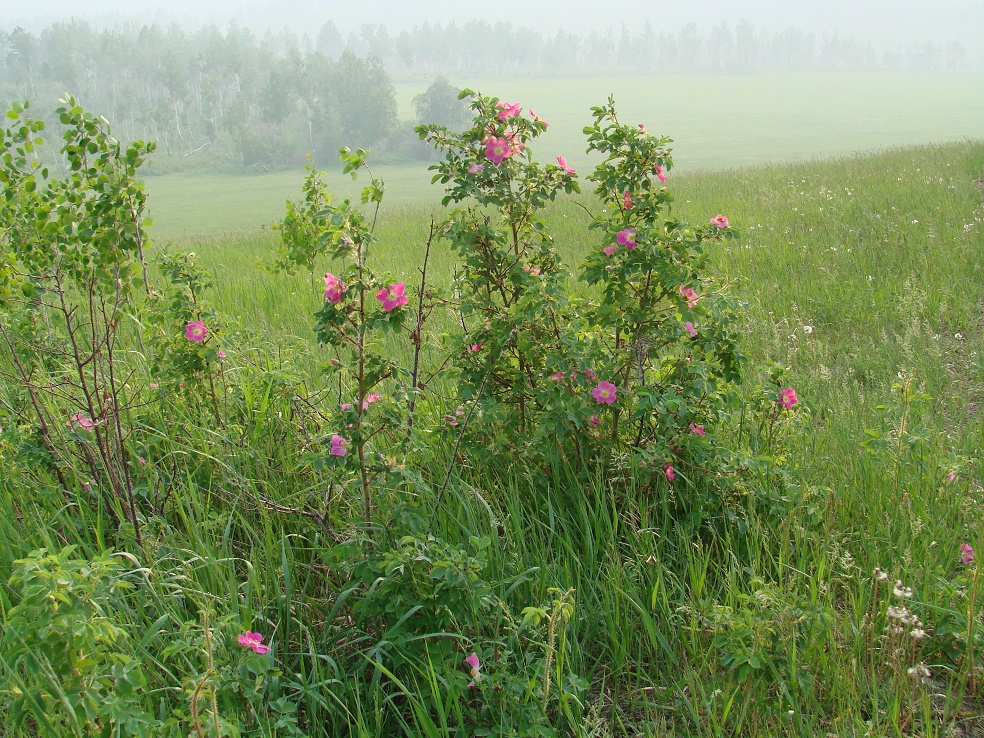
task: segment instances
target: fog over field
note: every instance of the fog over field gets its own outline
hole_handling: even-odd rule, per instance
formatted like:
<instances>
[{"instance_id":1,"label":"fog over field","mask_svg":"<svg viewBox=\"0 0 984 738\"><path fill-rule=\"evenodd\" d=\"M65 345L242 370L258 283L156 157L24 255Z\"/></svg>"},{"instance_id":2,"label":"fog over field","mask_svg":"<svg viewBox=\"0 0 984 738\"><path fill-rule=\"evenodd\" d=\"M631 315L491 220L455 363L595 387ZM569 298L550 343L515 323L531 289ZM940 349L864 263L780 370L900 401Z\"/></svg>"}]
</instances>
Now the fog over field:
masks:
<instances>
[{"instance_id":1,"label":"fog over field","mask_svg":"<svg viewBox=\"0 0 984 738\"><path fill-rule=\"evenodd\" d=\"M32 3L5 3L0 12L0 27L11 28L18 25L35 31L53 22L79 18L101 27L126 21L167 23L176 22L186 25L215 24L222 27L233 21L261 33L268 28L313 34L328 19L344 33L356 31L365 23L385 24L392 33L426 22L460 23L480 19L492 24L503 22L532 28L546 34L559 30L576 33L634 28L647 21L658 28L675 29L691 22L707 27L723 22L733 24L743 19L768 28L797 27L817 33L834 32L856 34L883 48L928 41L939 43L958 41L965 45L972 56L979 57L984 43L984 4L978 0L943 0L934 3L893 0L854 1L832 0L821 3L795 3L784 0L755 0L740 2L725 0L698 0L686 3L644 0L626 0L608 8L586 0L571 0L561 5L545 2L523 3L521 16L515 13L516 6L491 6L475 3L447 3L442 0L421 0L411 3L394 0L365 0L361 2L265 1L214 0L205 4L196 0L133 2L129 0L91 0L83 5L73 0L42 0Z\"/></svg>"},{"instance_id":2,"label":"fog over field","mask_svg":"<svg viewBox=\"0 0 984 738\"><path fill-rule=\"evenodd\" d=\"M184 175L269 175L271 182L251 181L247 193L265 193L248 211L251 226L268 222L282 210L283 193L300 181L279 173L300 170L311 154L316 167L336 170L339 147L368 148L390 184L387 203L416 202L441 190L427 187L427 167L438 155L419 139L415 126L434 122L458 131L470 126L471 113L457 92L466 87L537 110L550 124L535 153L549 161L562 155L576 168L593 167L581 134L589 109L614 95L623 114L674 138L673 165L679 170L718 169L984 137L984 1L945 0L935 3L831 0L821 5L776 0L675 2L631 0L607 6L575 0L561 6L543 1L505 7L472 3L310 0L173 0L169 2L40 0L0 6L0 108L29 99L32 113L58 125L51 112L66 92L86 109L105 117L120 141L149 140L158 148L143 173L156 175L154 219L174 231L220 225L216 212L242 214L210 199L190 195ZM208 189L230 192L223 178Z\"/></svg>"}]
</instances>

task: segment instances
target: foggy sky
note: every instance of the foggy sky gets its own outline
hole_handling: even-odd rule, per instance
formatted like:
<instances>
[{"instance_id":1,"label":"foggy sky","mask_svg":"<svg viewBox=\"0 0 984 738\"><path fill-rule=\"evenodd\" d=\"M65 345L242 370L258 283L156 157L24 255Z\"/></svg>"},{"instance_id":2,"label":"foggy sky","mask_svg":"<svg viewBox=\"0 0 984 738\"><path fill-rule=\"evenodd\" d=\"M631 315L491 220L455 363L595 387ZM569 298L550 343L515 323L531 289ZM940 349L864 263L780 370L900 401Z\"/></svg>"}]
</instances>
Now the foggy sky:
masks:
<instances>
[{"instance_id":1,"label":"foggy sky","mask_svg":"<svg viewBox=\"0 0 984 738\"><path fill-rule=\"evenodd\" d=\"M759 27L775 29L790 26L817 32L830 31L855 35L885 48L927 41L938 43L956 40L975 47L984 34L984 0L937 0L931 3L908 0L825 0L816 3L791 0L626 0L610 3L585 0L491 4L442 0L159 0L35 0L29 3L4 2L0 8L0 27L8 31L20 24L35 33L54 22L78 18L100 28L126 22L167 24L174 21L190 29L207 23L225 27L232 21L259 33L286 28L298 34L316 35L322 24L331 19L343 34L358 30L363 23L383 23L392 34L425 22L462 22L481 19L491 23L502 22L533 28L550 36L556 29L574 33L620 29L624 24L634 31L645 21L673 33L690 21L705 29L725 20L732 25L744 17Z\"/></svg>"}]
</instances>

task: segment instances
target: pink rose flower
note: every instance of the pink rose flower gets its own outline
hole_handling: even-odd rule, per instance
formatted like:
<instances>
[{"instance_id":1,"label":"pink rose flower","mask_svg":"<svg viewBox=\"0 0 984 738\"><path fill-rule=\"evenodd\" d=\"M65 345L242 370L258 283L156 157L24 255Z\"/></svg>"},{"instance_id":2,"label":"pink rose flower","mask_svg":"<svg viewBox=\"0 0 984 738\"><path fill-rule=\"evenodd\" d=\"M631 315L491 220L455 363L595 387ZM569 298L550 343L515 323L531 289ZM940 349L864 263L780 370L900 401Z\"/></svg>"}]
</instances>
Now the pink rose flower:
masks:
<instances>
[{"instance_id":1,"label":"pink rose flower","mask_svg":"<svg viewBox=\"0 0 984 738\"><path fill-rule=\"evenodd\" d=\"M497 118L501 121L505 121L509 118L518 116L521 112L521 105L518 103L511 104L503 101L496 102L496 106L499 110Z\"/></svg>"},{"instance_id":2,"label":"pink rose flower","mask_svg":"<svg viewBox=\"0 0 984 738\"><path fill-rule=\"evenodd\" d=\"M974 564L974 550L969 543L964 542L960 544L959 549L961 557L961 562L966 565Z\"/></svg>"},{"instance_id":3,"label":"pink rose flower","mask_svg":"<svg viewBox=\"0 0 984 738\"><path fill-rule=\"evenodd\" d=\"M388 288L381 288L377 293L377 299L382 303L384 312L390 312L399 307L408 304L408 299L405 295L405 285L403 281L392 285Z\"/></svg>"},{"instance_id":4,"label":"pink rose flower","mask_svg":"<svg viewBox=\"0 0 984 738\"><path fill-rule=\"evenodd\" d=\"M663 167L659 165L654 165L654 171L658 179L661 183L667 181L667 177L664 173Z\"/></svg>"},{"instance_id":5,"label":"pink rose flower","mask_svg":"<svg viewBox=\"0 0 984 738\"><path fill-rule=\"evenodd\" d=\"M617 249L617 245L615 243L603 248L603 252L609 257L613 256Z\"/></svg>"},{"instance_id":6,"label":"pink rose flower","mask_svg":"<svg viewBox=\"0 0 984 738\"><path fill-rule=\"evenodd\" d=\"M510 149L510 155L519 155L524 147L524 143L520 139L517 133L513 131L506 131L503 135L504 139L508 142Z\"/></svg>"},{"instance_id":7,"label":"pink rose flower","mask_svg":"<svg viewBox=\"0 0 984 738\"><path fill-rule=\"evenodd\" d=\"M185 338L190 341L195 342L202 342L205 340L208 330L203 320L201 320L187 322L186 327Z\"/></svg>"},{"instance_id":8,"label":"pink rose flower","mask_svg":"<svg viewBox=\"0 0 984 738\"><path fill-rule=\"evenodd\" d=\"M673 481L675 477L675 472L674 467L670 464L666 464L663 468L666 477L668 481Z\"/></svg>"},{"instance_id":9,"label":"pink rose flower","mask_svg":"<svg viewBox=\"0 0 984 738\"><path fill-rule=\"evenodd\" d=\"M349 441L338 434L334 434L331 439L330 446L330 455L335 456L342 457L346 455L349 445Z\"/></svg>"},{"instance_id":10,"label":"pink rose flower","mask_svg":"<svg viewBox=\"0 0 984 738\"><path fill-rule=\"evenodd\" d=\"M465 663L469 666L469 674L472 678L472 680L468 686L471 687L475 686L476 681L481 680L480 663L477 653L473 652L465 659Z\"/></svg>"},{"instance_id":11,"label":"pink rose flower","mask_svg":"<svg viewBox=\"0 0 984 738\"><path fill-rule=\"evenodd\" d=\"M594 427L600 426L602 421L600 419L596 414L590 417L588 422Z\"/></svg>"},{"instance_id":12,"label":"pink rose flower","mask_svg":"<svg viewBox=\"0 0 984 738\"><path fill-rule=\"evenodd\" d=\"M693 322L687 321L684 326L688 334L692 337L696 337L698 332L693 325ZM690 306L689 301L687 306Z\"/></svg>"},{"instance_id":13,"label":"pink rose flower","mask_svg":"<svg viewBox=\"0 0 984 738\"><path fill-rule=\"evenodd\" d=\"M616 400L617 387L609 382L605 381L601 381L596 387L592 389L591 394L597 402L605 404L613 404Z\"/></svg>"},{"instance_id":14,"label":"pink rose flower","mask_svg":"<svg viewBox=\"0 0 984 738\"><path fill-rule=\"evenodd\" d=\"M952 483L955 479L956 478L956 474L953 470L947 474L945 478L947 483Z\"/></svg>"},{"instance_id":15,"label":"pink rose flower","mask_svg":"<svg viewBox=\"0 0 984 738\"><path fill-rule=\"evenodd\" d=\"M565 378L565 374L559 371L554 373L554 374L550 376L550 379L556 381L562 380Z\"/></svg>"},{"instance_id":16,"label":"pink rose flower","mask_svg":"<svg viewBox=\"0 0 984 738\"><path fill-rule=\"evenodd\" d=\"M557 156L556 159L560 167L564 170L566 174L571 175L576 174L576 170L568 166L567 162L565 158L561 156Z\"/></svg>"},{"instance_id":17,"label":"pink rose flower","mask_svg":"<svg viewBox=\"0 0 984 738\"><path fill-rule=\"evenodd\" d=\"M629 190L626 190L623 195L623 205L626 210L632 209L634 205L634 199L631 194Z\"/></svg>"},{"instance_id":18,"label":"pink rose flower","mask_svg":"<svg viewBox=\"0 0 984 738\"><path fill-rule=\"evenodd\" d=\"M262 644L263 634L246 631L238 636L238 642L243 646L251 649L255 652L261 655L266 654L269 650L270 646Z\"/></svg>"},{"instance_id":19,"label":"pink rose flower","mask_svg":"<svg viewBox=\"0 0 984 738\"><path fill-rule=\"evenodd\" d=\"M794 389L792 387L782 390L780 403L787 409L791 409L793 405L797 404L798 400Z\"/></svg>"},{"instance_id":20,"label":"pink rose flower","mask_svg":"<svg viewBox=\"0 0 984 738\"><path fill-rule=\"evenodd\" d=\"M711 219L710 222L711 224L716 226L720 229L729 228L729 222L727 217L719 213L718 215Z\"/></svg>"},{"instance_id":21,"label":"pink rose flower","mask_svg":"<svg viewBox=\"0 0 984 738\"><path fill-rule=\"evenodd\" d=\"M631 227L618 232L617 235L617 243L626 247L627 249L632 250L636 248L636 229Z\"/></svg>"},{"instance_id":22,"label":"pink rose flower","mask_svg":"<svg viewBox=\"0 0 984 738\"><path fill-rule=\"evenodd\" d=\"M699 299L695 291L691 288L685 288L681 285L679 289L680 294L686 299L688 308L693 308Z\"/></svg>"},{"instance_id":23,"label":"pink rose flower","mask_svg":"<svg viewBox=\"0 0 984 738\"><path fill-rule=\"evenodd\" d=\"M326 286L324 293L326 300L331 303L335 303L341 301L345 289L342 281L330 273L326 273L324 278Z\"/></svg>"},{"instance_id":24,"label":"pink rose flower","mask_svg":"<svg viewBox=\"0 0 984 738\"><path fill-rule=\"evenodd\" d=\"M497 165L505 159L511 156L513 153L509 143L505 138L490 137L485 142L485 157Z\"/></svg>"},{"instance_id":25,"label":"pink rose flower","mask_svg":"<svg viewBox=\"0 0 984 738\"><path fill-rule=\"evenodd\" d=\"M467 170L469 174L474 174L480 172L484 169L484 165L481 165L473 162L469 166ZM444 231L446 232L451 229L449 228Z\"/></svg>"},{"instance_id":26,"label":"pink rose flower","mask_svg":"<svg viewBox=\"0 0 984 738\"><path fill-rule=\"evenodd\" d=\"M84 430L91 430L96 426L93 420L87 416L81 413L78 413L70 417L69 425L73 424Z\"/></svg>"},{"instance_id":27,"label":"pink rose flower","mask_svg":"<svg viewBox=\"0 0 984 738\"><path fill-rule=\"evenodd\" d=\"M529 113L533 120L539 123L543 123L544 127L548 127L550 125L546 121L541 118L530 108Z\"/></svg>"},{"instance_id":28,"label":"pink rose flower","mask_svg":"<svg viewBox=\"0 0 984 738\"><path fill-rule=\"evenodd\" d=\"M703 426L698 426L691 421L689 424L689 428L692 433L699 436L705 436L705 430Z\"/></svg>"}]
</instances>

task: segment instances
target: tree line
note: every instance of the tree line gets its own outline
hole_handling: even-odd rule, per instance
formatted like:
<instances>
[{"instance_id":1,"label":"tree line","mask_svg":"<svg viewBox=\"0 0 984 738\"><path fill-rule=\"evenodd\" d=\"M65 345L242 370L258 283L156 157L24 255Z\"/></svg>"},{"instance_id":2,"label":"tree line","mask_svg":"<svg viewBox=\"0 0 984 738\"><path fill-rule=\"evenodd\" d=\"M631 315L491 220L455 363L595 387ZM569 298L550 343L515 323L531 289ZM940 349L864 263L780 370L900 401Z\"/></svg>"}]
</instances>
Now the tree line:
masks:
<instances>
[{"instance_id":1,"label":"tree line","mask_svg":"<svg viewBox=\"0 0 984 738\"><path fill-rule=\"evenodd\" d=\"M388 68L409 72L474 73L483 74L517 70L547 74L654 71L673 72L756 71L776 70L897 69L929 71L959 71L984 64L984 58L975 60L958 41L927 41L907 47L880 49L864 38L832 32L817 33L792 26L777 30L762 28L745 19L733 25L723 21L705 29L692 22L675 31L655 28L648 20L635 30L623 25L619 31L592 32L584 37L559 30L552 36L505 22L431 23L425 23L392 36L383 25L368 24L344 38L332 22L325 23L313 41L317 49L331 56L345 49L382 59Z\"/></svg>"},{"instance_id":2,"label":"tree line","mask_svg":"<svg viewBox=\"0 0 984 738\"><path fill-rule=\"evenodd\" d=\"M742 21L733 27L723 22L703 32L693 23L673 33L644 24L637 30L576 36L559 31L552 37L506 23L426 23L392 36L383 25L366 25L344 37L330 20L311 36L268 32L261 37L233 23L223 31L212 25L191 31L176 25L125 25L99 30L80 20L53 24L36 35L20 27L0 32L0 104L26 99L51 102L70 91L90 110L101 110L123 142L143 138L159 142L154 169L235 166L280 166L296 164L313 150L320 163L331 163L339 146L375 147L394 159L425 155L411 130L414 123L434 121L457 126L467 119L467 112L456 101L454 88L441 78L415 101L418 120L400 122L391 74L413 79L514 72L551 75L593 72L722 71L900 68L960 70L968 66L968 55L959 44L918 46L906 51L879 52L868 42L854 37L813 33L791 27L774 33Z\"/></svg>"}]
</instances>

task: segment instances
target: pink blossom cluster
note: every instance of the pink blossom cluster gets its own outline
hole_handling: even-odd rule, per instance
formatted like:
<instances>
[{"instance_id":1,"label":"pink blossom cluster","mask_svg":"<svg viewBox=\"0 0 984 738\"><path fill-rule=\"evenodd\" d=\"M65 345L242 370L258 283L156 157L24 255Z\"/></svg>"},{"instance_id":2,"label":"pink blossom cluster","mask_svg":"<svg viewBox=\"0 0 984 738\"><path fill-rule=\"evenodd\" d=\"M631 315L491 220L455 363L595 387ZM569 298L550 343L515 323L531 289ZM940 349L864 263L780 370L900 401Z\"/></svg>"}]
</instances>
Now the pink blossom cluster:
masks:
<instances>
[{"instance_id":1,"label":"pink blossom cluster","mask_svg":"<svg viewBox=\"0 0 984 738\"><path fill-rule=\"evenodd\" d=\"M465 414L465 410L463 405L459 405L452 416L449 414L444 416L444 419L450 427L457 427L459 423L458 419Z\"/></svg>"},{"instance_id":2,"label":"pink blossom cluster","mask_svg":"<svg viewBox=\"0 0 984 738\"><path fill-rule=\"evenodd\" d=\"M484 153L485 157L494 163L499 164L505 159L518 154L522 151L524 144L519 139L518 135L513 131L506 131L500 136L494 135L494 132L484 139L485 149Z\"/></svg>"}]
</instances>

